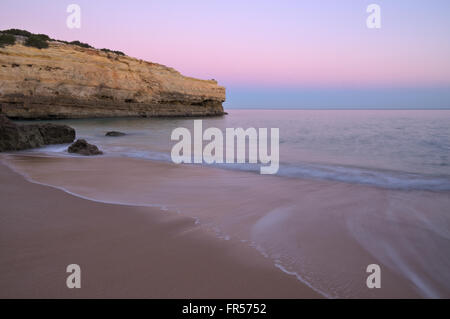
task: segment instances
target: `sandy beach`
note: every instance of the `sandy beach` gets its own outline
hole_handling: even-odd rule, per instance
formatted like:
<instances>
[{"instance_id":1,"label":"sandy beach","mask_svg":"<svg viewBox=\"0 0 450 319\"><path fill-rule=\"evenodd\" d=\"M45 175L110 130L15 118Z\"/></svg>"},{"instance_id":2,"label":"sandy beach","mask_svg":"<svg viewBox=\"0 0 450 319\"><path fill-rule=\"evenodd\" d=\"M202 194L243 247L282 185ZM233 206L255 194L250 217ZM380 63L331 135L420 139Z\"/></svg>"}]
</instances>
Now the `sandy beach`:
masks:
<instances>
[{"instance_id":1,"label":"sandy beach","mask_svg":"<svg viewBox=\"0 0 450 319\"><path fill-rule=\"evenodd\" d=\"M0 168L0 201L2 205L0 240L0 298L208 298L315 298L321 296L294 278L280 271L254 250L233 241L220 240L201 230L191 218L180 216L171 212L163 212L155 208L105 204L82 199L53 188L31 183L2 164ZM73 263L80 264L82 272L82 289L68 289L66 285L66 266Z\"/></svg>"},{"instance_id":2,"label":"sandy beach","mask_svg":"<svg viewBox=\"0 0 450 319\"><path fill-rule=\"evenodd\" d=\"M262 176L252 173L129 158L105 157L90 158L57 156L36 153L3 155L2 179L1 201L4 206L2 219L1 256L2 273L0 278L3 297L88 297L219 298L223 297L286 298L325 297L412 298L436 294L446 295L445 259L438 259L445 255L445 213L449 203L448 193L393 190L338 182ZM65 267L73 262L82 266L84 283L82 289L73 292L65 287ZM373 263L380 264L383 274L383 289L368 289L366 285L366 266ZM432 266L423 260L434 260Z\"/></svg>"}]
</instances>

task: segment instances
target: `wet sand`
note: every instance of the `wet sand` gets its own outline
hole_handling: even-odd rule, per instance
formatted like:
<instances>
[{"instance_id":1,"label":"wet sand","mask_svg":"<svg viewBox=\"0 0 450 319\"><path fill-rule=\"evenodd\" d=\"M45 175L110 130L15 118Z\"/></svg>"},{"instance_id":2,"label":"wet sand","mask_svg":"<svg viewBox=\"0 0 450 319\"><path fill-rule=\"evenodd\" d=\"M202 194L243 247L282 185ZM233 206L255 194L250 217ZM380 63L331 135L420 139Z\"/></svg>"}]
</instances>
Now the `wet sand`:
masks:
<instances>
[{"instance_id":1,"label":"wet sand","mask_svg":"<svg viewBox=\"0 0 450 319\"><path fill-rule=\"evenodd\" d=\"M261 265L289 282L295 289L285 289L282 285L266 291L247 282L236 290L219 287L219 291L226 289L229 297L254 296L306 297L315 296L350 298L407 298L448 296L448 227L447 208L450 204L448 193L417 191L399 191L347 183L270 176L191 165L182 165L127 158L107 157L88 158L58 157L37 153L5 156L3 161L32 180L59 188L85 198L121 205L86 202L97 207L113 207L122 211L126 209L141 214L131 213L125 216L145 216L155 228L144 236L141 221L137 227L143 233L137 234L132 226L121 229L121 223L129 223L128 217L118 222L116 232L124 232L125 244L134 238L142 247L142 241L149 236L147 242L156 239L152 236L157 224L167 225L167 219L184 224L181 228L169 228L174 236L193 234L200 248L206 244L210 247L205 256L210 259L212 250L220 257L231 263L230 255L237 256L254 276L254 284L270 286L266 275L256 274ZM366 285L366 266L373 263L380 264L382 271L382 289L368 289ZM193 280L186 286L186 294L174 296L191 296L212 297L225 295L209 288L206 296ZM224 268L218 265L206 268L219 280ZM130 207L125 205L159 206L169 209L166 214L157 208ZM158 287L152 296L173 296ZM192 248L198 254L194 263L204 259L205 251ZM132 268L136 260L146 259L134 255L126 259ZM83 213L95 211L95 216L103 217L101 210L86 208ZM229 274L222 278L225 282L241 276ZM177 275L183 268L174 267L173 272ZM85 223L93 227L89 217L85 217ZM183 246L190 241L181 236ZM181 248L182 252L192 253L189 248ZM164 238L165 233L161 232L155 237ZM118 286L126 287L122 281ZM161 267L167 268L161 260ZM216 243L223 248L215 248Z\"/></svg>"},{"instance_id":2,"label":"wet sand","mask_svg":"<svg viewBox=\"0 0 450 319\"><path fill-rule=\"evenodd\" d=\"M317 298L321 296L291 276L274 267L270 260L263 257L255 250L235 240L221 240L201 229L192 219L169 211L163 212L157 208L107 204L83 199L54 188L32 183L0 163L0 298L183 298ZM66 265L75 263L81 265L81 289L67 289L66 284Z\"/></svg>"}]
</instances>

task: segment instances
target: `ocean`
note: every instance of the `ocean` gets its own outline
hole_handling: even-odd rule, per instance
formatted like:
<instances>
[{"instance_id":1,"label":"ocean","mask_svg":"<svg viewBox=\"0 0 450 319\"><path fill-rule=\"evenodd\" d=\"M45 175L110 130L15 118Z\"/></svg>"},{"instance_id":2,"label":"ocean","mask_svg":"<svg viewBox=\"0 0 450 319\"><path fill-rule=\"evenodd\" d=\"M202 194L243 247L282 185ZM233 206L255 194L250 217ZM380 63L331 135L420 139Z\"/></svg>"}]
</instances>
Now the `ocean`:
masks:
<instances>
[{"instance_id":1,"label":"ocean","mask_svg":"<svg viewBox=\"0 0 450 319\"><path fill-rule=\"evenodd\" d=\"M225 128L270 128L275 127L280 128L280 167L278 175L290 177L325 179L365 184L388 188L405 189L450 190L450 110L444 110L289 110L230 110L228 116L203 119L203 128L216 127L225 132ZM108 156L125 156L152 160L171 161L170 152L175 142L170 140L171 132L178 127L185 127L193 131L193 118L183 119L170 119L122 118L120 119L94 119L57 121L70 125L76 129L77 138L85 138L91 143L98 145ZM259 165L243 164L219 165L223 168L256 171ZM38 151L65 153L66 146L49 146ZM105 136L105 132L112 130L127 132L126 136L113 138Z\"/></svg>"},{"instance_id":2,"label":"ocean","mask_svg":"<svg viewBox=\"0 0 450 319\"><path fill-rule=\"evenodd\" d=\"M226 128L280 128L280 168L276 176L259 175L259 164L171 164L170 150L176 142L170 140L171 132L178 127L193 128L193 118L135 118L60 120L76 129L77 136L97 145L106 155L89 159L67 153L67 144L13 153L6 162L33 181L57 187L84 198L113 203L156 206L192 217L195 224L200 224L224 240L235 240L253 247L272 260L275 266L313 288L326 297L405 297L419 295L425 297L450 297L450 110L229 110L229 116L203 118L203 129L215 126L224 132ZM381 263L383 271L383 289L376 291L368 289L365 283L367 264ZM120 137L106 137L105 132L114 130L128 134Z\"/></svg>"}]
</instances>

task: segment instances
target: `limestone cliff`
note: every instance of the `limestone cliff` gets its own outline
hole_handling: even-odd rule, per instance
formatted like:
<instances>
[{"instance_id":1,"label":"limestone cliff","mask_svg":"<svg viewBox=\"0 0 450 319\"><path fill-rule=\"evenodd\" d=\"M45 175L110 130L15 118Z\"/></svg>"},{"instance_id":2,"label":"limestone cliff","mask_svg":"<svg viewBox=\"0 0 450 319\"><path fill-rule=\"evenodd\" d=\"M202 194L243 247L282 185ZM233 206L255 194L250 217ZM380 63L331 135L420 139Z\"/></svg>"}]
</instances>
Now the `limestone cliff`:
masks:
<instances>
[{"instance_id":1,"label":"limestone cliff","mask_svg":"<svg viewBox=\"0 0 450 319\"><path fill-rule=\"evenodd\" d=\"M41 49L25 46L19 41L15 44L0 48L0 112L11 118L18 119L84 118L91 117L140 116L207 116L224 114L222 104L225 99L225 88L220 86L213 80L201 80L183 76L175 70L165 66L90 48L86 48L51 40L47 49Z\"/></svg>"}]
</instances>

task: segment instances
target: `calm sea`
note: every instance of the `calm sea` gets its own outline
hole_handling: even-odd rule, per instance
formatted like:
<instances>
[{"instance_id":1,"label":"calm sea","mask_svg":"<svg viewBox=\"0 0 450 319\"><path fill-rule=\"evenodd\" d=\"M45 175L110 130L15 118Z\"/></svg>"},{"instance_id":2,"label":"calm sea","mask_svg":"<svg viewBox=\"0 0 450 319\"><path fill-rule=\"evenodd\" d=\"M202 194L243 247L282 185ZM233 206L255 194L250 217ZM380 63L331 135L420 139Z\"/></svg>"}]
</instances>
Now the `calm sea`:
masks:
<instances>
[{"instance_id":1,"label":"calm sea","mask_svg":"<svg viewBox=\"0 0 450 319\"><path fill-rule=\"evenodd\" d=\"M232 110L228 116L203 119L203 128L280 128L280 168L276 177L259 175L259 165L241 164L220 165L219 169L202 169L209 164L169 165L162 163L171 161L170 152L175 142L170 140L172 130L178 127L193 128L193 119L149 119L143 118L75 120L57 121L74 126L78 138L84 138L104 151L105 155L93 160L82 160L66 153L67 145L48 146L31 152L49 152L50 157L11 156L10 163L32 180L57 187L86 198L108 202L163 207L194 218L199 224L215 231L222 238L242 241L253 246L283 271L294 276L327 297L403 297L407 296L446 297L450 296L450 120L450 110L408 111L377 110ZM371 290L366 287L366 266L373 263L381 264L383 271L382 290ZM105 133L112 130L128 134L121 137L105 137Z\"/></svg>"},{"instance_id":2,"label":"calm sea","mask_svg":"<svg viewBox=\"0 0 450 319\"><path fill-rule=\"evenodd\" d=\"M203 129L210 127L218 127L225 133L225 128L270 128L275 127L280 129L280 168L277 174L281 176L332 180L398 189L450 190L450 110L276 110L231 110L227 116L203 119ZM193 130L193 119L161 119L128 118L124 119L96 119L57 121L69 124L77 130L77 138L84 138L97 145L109 156L124 156L156 160L171 161L170 154L171 148L176 142L170 140L172 130L178 127L185 127ZM242 164L220 165L228 169L259 171L259 165ZM113 138L105 137L105 133L111 130L126 132L126 136ZM66 146L47 146L44 151L65 153Z\"/></svg>"}]
</instances>

